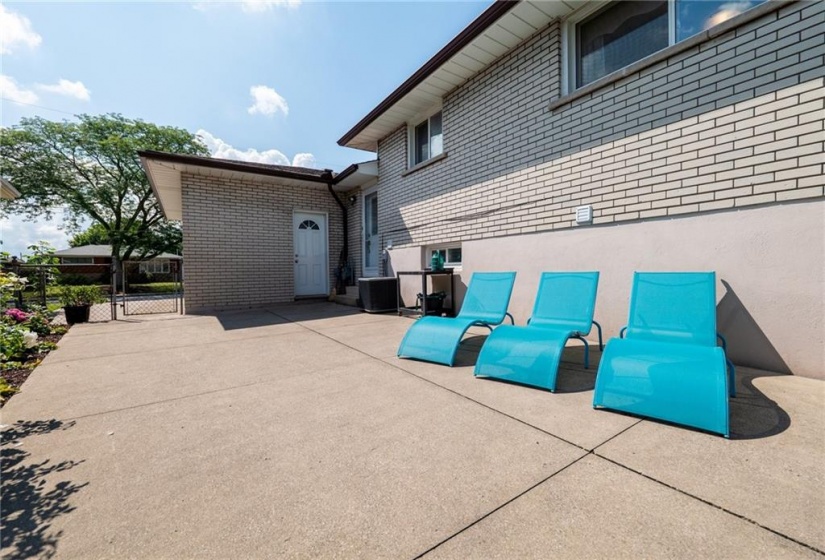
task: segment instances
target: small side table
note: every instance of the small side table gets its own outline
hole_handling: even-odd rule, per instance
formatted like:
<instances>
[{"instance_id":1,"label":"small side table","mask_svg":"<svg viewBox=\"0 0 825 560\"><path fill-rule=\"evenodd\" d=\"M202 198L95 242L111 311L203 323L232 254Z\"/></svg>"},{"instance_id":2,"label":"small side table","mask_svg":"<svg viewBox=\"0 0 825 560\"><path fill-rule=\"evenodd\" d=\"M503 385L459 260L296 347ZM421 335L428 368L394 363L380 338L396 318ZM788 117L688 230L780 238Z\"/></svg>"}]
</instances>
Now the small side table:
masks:
<instances>
[{"instance_id":1,"label":"small side table","mask_svg":"<svg viewBox=\"0 0 825 560\"><path fill-rule=\"evenodd\" d=\"M398 315L401 316L405 312L412 312L419 313L423 316L427 316L427 277L449 276L450 280L450 291L451 307L443 310L452 317L455 313L455 308L454 293L455 295L453 269L451 268L446 268L442 270L436 271L431 269L427 269L411 271L399 271L396 273L397 277L397 293ZM402 276L420 276L421 280L421 293L424 295L421 306L402 307L401 302L401 282Z\"/></svg>"}]
</instances>

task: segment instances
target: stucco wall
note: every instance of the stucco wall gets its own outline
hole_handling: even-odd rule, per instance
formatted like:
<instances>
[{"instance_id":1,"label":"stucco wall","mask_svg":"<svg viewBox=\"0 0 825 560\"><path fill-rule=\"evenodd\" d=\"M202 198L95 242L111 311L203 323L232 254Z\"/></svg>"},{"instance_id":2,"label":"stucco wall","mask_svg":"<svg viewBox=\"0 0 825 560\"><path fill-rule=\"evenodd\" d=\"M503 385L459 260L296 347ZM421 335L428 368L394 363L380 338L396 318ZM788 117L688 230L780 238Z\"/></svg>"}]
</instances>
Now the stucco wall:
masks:
<instances>
[{"instance_id":1,"label":"stucco wall","mask_svg":"<svg viewBox=\"0 0 825 560\"><path fill-rule=\"evenodd\" d=\"M822 228L823 173L825 42L822 26L825 2L796 2L550 111L550 103L561 96L561 23L554 22L442 100L446 158L406 175L407 130L400 128L379 142L379 226L383 243L393 240L393 260L414 261L423 245L460 241L464 248L465 273L486 267L517 269L524 283L524 272L572 267L575 261L538 257L551 247L580 252L586 267L610 272L606 287L599 299L612 327L624 322L631 268L611 263L635 259L624 254L653 240L634 238L653 235L679 242L670 231L714 242L695 249L696 258L689 259L661 244L639 265L652 270L697 268L717 270L748 309L771 341L779 337L783 360L795 374L823 377L823 368L811 360L810 340L823 341L822 319L809 321L803 337L784 339L786 322L775 311L776 285L798 296L784 301L786 314L809 318L823 294L822 251L809 241L807 259L790 266L784 256L797 253L800 240L787 225L799 214L806 215L805 239ZM591 203L595 217L593 226L574 226L574 207ZM763 239L762 226L772 231L764 257L754 257L755 240ZM725 262L698 258L702 251L714 252L724 246ZM500 251L508 266L495 266ZM701 234L712 223L713 237ZM735 272L724 263L737 263Z\"/></svg>"},{"instance_id":2,"label":"stucco wall","mask_svg":"<svg viewBox=\"0 0 825 560\"><path fill-rule=\"evenodd\" d=\"M825 379L825 304L822 297L825 284L825 200L808 204L776 206L723 214L712 214L551 233L529 234L466 242L463 246L466 263L456 277L457 295L462 298L473 271L517 270L517 278L509 310L519 324L525 324L532 310L539 277L542 271L595 270L601 272L595 318L603 327L605 337L617 336L620 328L626 325L633 271L716 271L717 280L717 328L728 340L728 355L735 363L763 369ZM418 247L391 251L391 263L395 270L416 269L421 257ZM405 279L405 296L413 299L420 286ZM588 338L596 341L595 328Z\"/></svg>"},{"instance_id":3,"label":"stucco wall","mask_svg":"<svg viewBox=\"0 0 825 560\"><path fill-rule=\"evenodd\" d=\"M225 309L238 309L294 300L294 276L293 213L299 211L326 213L328 222L329 286L334 287L334 272L343 241L341 210L324 187L304 187L286 186L269 181L233 180L183 174L181 179L183 202L183 246L185 258L185 304L187 314Z\"/></svg>"}]
</instances>

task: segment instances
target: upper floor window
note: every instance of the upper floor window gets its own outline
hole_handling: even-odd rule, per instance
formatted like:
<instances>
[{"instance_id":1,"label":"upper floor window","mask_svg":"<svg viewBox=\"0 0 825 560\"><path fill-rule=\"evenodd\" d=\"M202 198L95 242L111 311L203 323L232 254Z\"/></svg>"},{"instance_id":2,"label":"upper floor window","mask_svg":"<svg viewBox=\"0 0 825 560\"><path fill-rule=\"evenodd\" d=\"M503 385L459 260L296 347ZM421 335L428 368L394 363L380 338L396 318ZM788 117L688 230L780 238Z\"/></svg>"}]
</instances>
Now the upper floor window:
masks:
<instances>
[{"instance_id":1,"label":"upper floor window","mask_svg":"<svg viewBox=\"0 0 825 560\"><path fill-rule=\"evenodd\" d=\"M767 0L745 0L734 2L727 0L622 0L607 3L580 13L566 23L568 60L566 64L568 92L582 87L669 46L723 22Z\"/></svg>"},{"instance_id":2,"label":"upper floor window","mask_svg":"<svg viewBox=\"0 0 825 560\"><path fill-rule=\"evenodd\" d=\"M441 111L439 111L411 128L411 156L410 161L411 167L441 154L443 150L442 115Z\"/></svg>"},{"instance_id":3,"label":"upper floor window","mask_svg":"<svg viewBox=\"0 0 825 560\"><path fill-rule=\"evenodd\" d=\"M94 257L61 257L61 262L64 264L94 264Z\"/></svg>"}]
</instances>

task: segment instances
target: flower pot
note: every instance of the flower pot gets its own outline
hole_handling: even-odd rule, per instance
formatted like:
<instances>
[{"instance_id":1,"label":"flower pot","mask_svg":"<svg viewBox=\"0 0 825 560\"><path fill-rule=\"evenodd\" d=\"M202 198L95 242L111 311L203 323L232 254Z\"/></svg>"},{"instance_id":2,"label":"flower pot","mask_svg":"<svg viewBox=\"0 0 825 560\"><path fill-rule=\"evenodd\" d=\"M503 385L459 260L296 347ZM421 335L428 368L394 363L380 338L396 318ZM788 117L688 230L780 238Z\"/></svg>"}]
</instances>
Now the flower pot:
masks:
<instances>
[{"instance_id":1,"label":"flower pot","mask_svg":"<svg viewBox=\"0 0 825 560\"><path fill-rule=\"evenodd\" d=\"M82 305L80 306L65 306L64 308L66 320L69 325L72 325L78 323L84 323L89 321L90 311L91 305Z\"/></svg>"}]
</instances>

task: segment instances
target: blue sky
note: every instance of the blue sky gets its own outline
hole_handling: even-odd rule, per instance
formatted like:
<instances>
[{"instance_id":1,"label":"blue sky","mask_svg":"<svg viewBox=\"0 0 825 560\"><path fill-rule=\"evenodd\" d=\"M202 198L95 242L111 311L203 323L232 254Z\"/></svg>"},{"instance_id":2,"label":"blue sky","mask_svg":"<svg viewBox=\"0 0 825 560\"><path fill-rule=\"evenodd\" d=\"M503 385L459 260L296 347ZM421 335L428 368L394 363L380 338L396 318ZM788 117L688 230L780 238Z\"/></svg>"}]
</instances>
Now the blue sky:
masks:
<instances>
[{"instance_id":1,"label":"blue sky","mask_svg":"<svg viewBox=\"0 0 825 560\"><path fill-rule=\"evenodd\" d=\"M116 112L158 124L179 126L203 135L215 156L277 163L292 163L340 171L349 164L374 157L369 153L336 146L339 138L476 17L491 2L319 2L288 0L224 3L188 2L31 3L3 2L0 14L1 65L0 75L0 125L13 127L22 117L39 116L53 120L71 119L73 114ZM35 241L43 238L62 248L67 245L58 220L29 223L14 217L2 221L3 250L16 254Z\"/></svg>"}]
</instances>

